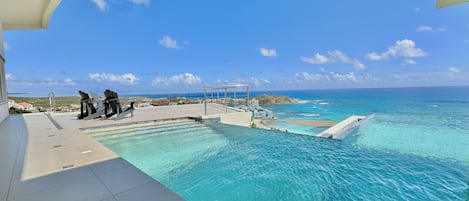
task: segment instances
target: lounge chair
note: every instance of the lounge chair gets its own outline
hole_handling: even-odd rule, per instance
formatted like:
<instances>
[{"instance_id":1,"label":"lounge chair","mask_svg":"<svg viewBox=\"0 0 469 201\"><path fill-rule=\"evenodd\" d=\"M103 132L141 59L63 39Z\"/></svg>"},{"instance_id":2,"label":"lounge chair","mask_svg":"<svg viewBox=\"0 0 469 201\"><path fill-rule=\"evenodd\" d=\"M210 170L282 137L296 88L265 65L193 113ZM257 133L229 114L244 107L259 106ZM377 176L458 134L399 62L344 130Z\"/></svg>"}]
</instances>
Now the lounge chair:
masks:
<instances>
[{"instance_id":1,"label":"lounge chair","mask_svg":"<svg viewBox=\"0 0 469 201\"><path fill-rule=\"evenodd\" d=\"M104 91L105 99L105 114L106 118L109 118L115 115L114 120L122 119L122 118L128 114L131 114L131 118L132 116L133 118L134 102L131 102L129 107L122 109L119 100L117 93L108 89ZM111 109L111 111L107 110Z\"/></svg>"},{"instance_id":2,"label":"lounge chair","mask_svg":"<svg viewBox=\"0 0 469 201\"><path fill-rule=\"evenodd\" d=\"M104 101L100 99L99 95L94 92L91 92L92 102L93 108L96 104L96 112L93 113L89 115L84 118L86 120L92 119L99 118L107 113L106 112Z\"/></svg>"},{"instance_id":3,"label":"lounge chair","mask_svg":"<svg viewBox=\"0 0 469 201\"><path fill-rule=\"evenodd\" d=\"M91 114L95 113L96 111L96 109L93 104L92 100L88 94L80 90L79 89L79 93L81 97L80 102L80 114L78 115L78 119L83 119Z\"/></svg>"}]
</instances>

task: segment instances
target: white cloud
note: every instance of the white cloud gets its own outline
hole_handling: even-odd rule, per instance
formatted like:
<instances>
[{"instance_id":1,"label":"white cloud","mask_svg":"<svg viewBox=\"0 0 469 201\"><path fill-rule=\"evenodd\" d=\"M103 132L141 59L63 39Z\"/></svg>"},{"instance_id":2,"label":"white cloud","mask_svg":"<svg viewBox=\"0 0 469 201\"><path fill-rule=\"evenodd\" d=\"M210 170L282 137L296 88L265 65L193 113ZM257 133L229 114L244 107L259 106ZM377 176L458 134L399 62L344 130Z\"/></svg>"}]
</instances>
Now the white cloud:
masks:
<instances>
[{"instance_id":1,"label":"white cloud","mask_svg":"<svg viewBox=\"0 0 469 201\"><path fill-rule=\"evenodd\" d=\"M269 80L260 78L250 77L250 78L246 80L242 79L238 79L238 82L236 83L247 83L249 85L257 87L261 86L265 84L269 84L271 81Z\"/></svg>"},{"instance_id":2,"label":"white cloud","mask_svg":"<svg viewBox=\"0 0 469 201\"><path fill-rule=\"evenodd\" d=\"M150 0L131 0L131 2L135 4L139 4L148 5L150 2Z\"/></svg>"},{"instance_id":3,"label":"white cloud","mask_svg":"<svg viewBox=\"0 0 469 201\"><path fill-rule=\"evenodd\" d=\"M8 50L10 47L8 43L4 42L3 43L4 50Z\"/></svg>"},{"instance_id":4,"label":"white cloud","mask_svg":"<svg viewBox=\"0 0 469 201\"><path fill-rule=\"evenodd\" d=\"M164 47L168 48L177 49L182 49L183 47L179 45L178 45L177 41L173 39L169 36L166 35L164 36L159 40L159 44Z\"/></svg>"},{"instance_id":5,"label":"white cloud","mask_svg":"<svg viewBox=\"0 0 469 201\"><path fill-rule=\"evenodd\" d=\"M9 80L15 80L16 78L16 76L12 74L8 74L7 72L6 77L7 82Z\"/></svg>"},{"instance_id":6,"label":"white cloud","mask_svg":"<svg viewBox=\"0 0 469 201\"><path fill-rule=\"evenodd\" d=\"M411 59L405 59L404 62L403 66L404 65L415 65L416 63L417 62Z\"/></svg>"},{"instance_id":7,"label":"white cloud","mask_svg":"<svg viewBox=\"0 0 469 201\"><path fill-rule=\"evenodd\" d=\"M248 85L254 87L258 87L269 86L272 84L276 84L277 81L274 81L262 78L252 77L247 77L243 78L239 78L232 80L228 80L216 79L214 83L212 84L219 85L224 85L243 84Z\"/></svg>"},{"instance_id":8,"label":"white cloud","mask_svg":"<svg viewBox=\"0 0 469 201\"><path fill-rule=\"evenodd\" d=\"M278 55L275 49L271 49L261 48L259 49L261 54L266 57L277 57Z\"/></svg>"},{"instance_id":9,"label":"white cloud","mask_svg":"<svg viewBox=\"0 0 469 201\"><path fill-rule=\"evenodd\" d=\"M461 70L459 68L455 67L449 67L448 70L449 72L456 73L461 73Z\"/></svg>"},{"instance_id":10,"label":"white cloud","mask_svg":"<svg viewBox=\"0 0 469 201\"><path fill-rule=\"evenodd\" d=\"M89 74L88 77L92 80L99 82L118 83L125 85L131 85L138 84L136 83L140 80L136 76L131 73L121 74L123 75L117 75L109 73L92 73L94 74Z\"/></svg>"},{"instance_id":11,"label":"white cloud","mask_svg":"<svg viewBox=\"0 0 469 201\"><path fill-rule=\"evenodd\" d=\"M304 62L312 64L319 64L334 63L339 62L341 63L352 64L356 69L361 70L366 69L366 66L358 60L353 58L348 57L347 55L339 50L336 50L332 51L328 51L326 56L319 53L316 53L314 56L310 57L300 57L300 59Z\"/></svg>"},{"instance_id":12,"label":"white cloud","mask_svg":"<svg viewBox=\"0 0 469 201\"><path fill-rule=\"evenodd\" d=\"M436 28L437 29L430 27L432 26L420 26L418 27L417 27L416 31L427 32L433 31L442 32L447 31L447 29L442 27Z\"/></svg>"},{"instance_id":13,"label":"white cloud","mask_svg":"<svg viewBox=\"0 0 469 201\"><path fill-rule=\"evenodd\" d=\"M34 84L39 84L45 86L73 86L77 84L71 79L69 77L62 81L63 80L57 80L52 78L48 78L48 79L33 83Z\"/></svg>"},{"instance_id":14,"label":"white cloud","mask_svg":"<svg viewBox=\"0 0 469 201\"><path fill-rule=\"evenodd\" d=\"M304 62L312 64L320 64L331 63L336 62L332 59L327 57L327 56L317 53L313 56L309 57L300 57L300 59Z\"/></svg>"},{"instance_id":15,"label":"white cloud","mask_svg":"<svg viewBox=\"0 0 469 201\"><path fill-rule=\"evenodd\" d=\"M408 58L423 57L428 55L428 53L419 48L416 48L415 43L414 41L407 39L403 39L405 40L398 40L394 46L389 47L387 51L380 54L375 52L369 53L365 56L371 60L381 60L385 59L402 57L404 58Z\"/></svg>"},{"instance_id":16,"label":"white cloud","mask_svg":"<svg viewBox=\"0 0 469 201\"><path fill-rule=\"evenodd\" d=\"M105 1L107 0L89 0L92 2L101 10L99 11L105 11L109 9L109 6L107 2Z\"/></svg>"},{"instance_id":17,"label":"white cloud","mask_svg":"<svg viewBox=\"0 0 469 201\"><path fill-rule=\"evenodd\" d=\"M200 84L201 82L201 78L198 76L194 75L190 73L182 73L184 74L175 75L165 78L160 77L156 77L152 82L153 85L156 86L162 84L168 85L171 84L182 84L191 85Z\"/></svg>"},{"instance_id":18,"label":"white cloud","mask_svg":"<svg viewBox=\"0 0 469 201\"><path fill-rule=\"evenodd\" d=\"M433 28L429 26L420 26L415 30L420 31L433 31Z\"/></svg>"},{"instance_id":19,"label":"white cloud","mask_svg":"<svg viewBox=\"0 0 469 201\"><path fill-rule=\"evenodd\" d=\"M89 0L92 2L99 8L99 10L103 12L108 10L110 7L109 3L114 3L124 1L122 0ZM149 5L151 0L124 0L130 2L137 5Z\"/></svg>"},{"instance_id":20,"label":"white cloud","mask_svg":"<svg viewBox=\"0 0 469 201\"><path fill-rule=\"evenodd\" d=\"M183 83L191 85L193 84L197 84L201 83L201 81L200 77L194 75L190 73L183 73L185 74L175 75L173 76L168 79L172 82L179 83Z\"/></svg>"},{"instance_id":21,"label":"white cloud","mask_svg":"<svg viewBox=\"0 0 469 201\"><path fill-rule=\"evenodd\" d=\"M343 73L331 72L311 73L303 72L301 73L296 73L295 76L295 80L298 82L308 82L325 83L323 82L332 83L337 83L348 82L355 83L367 80L375 79L368 75L357 75L353 72L342 74Z\"/></svg>"},{"instance_id":22,"label":"white cloud","mask_svg":"<svg viewBox=\"0 0 469 201\"><path fill-rule=\"evenodd\" d=\"M68 78L67 77L64 81L64 84L68 86L73 86L77 84L72 80L73 79Z\"/></svg>"},{"instance_id":23,"label":"white cloud","mask_svg":"<svg viewBox=\"0 0 469 201\"><path fill-rule=\"evenodd\" d=\"M357 76L352 72L351 72L347 74L343 74L332 72L330 72L331 76L336 80L342 81L346 81L357 82L358 80Z\"/></svg>"},{"instance_id":24,"label":"white cloud","mask_svg":"<svg viewBox=\"0 0 469 201\"><path fill-rule=\"evenodd\" d=\"M26 80L18 77L12 74L6 74L6 79L10 82L8 83L14 86L29 86L42 87L47 86L45 87L56 86L75 86L76 84L71 78L67 78L63 80L60 80L53 78L40 79Z\"/></svg>"},{"instance_id":25,"label":"white cloud","mask_svg":"<svg viewBox=\"0 0 469 201\"><path fill-rule=\"evenodd\" d=\"M318 81L323 79L324 77L324 76L320 74L316 74L304 72L300 73L296 73L295 75L295 79L297 80L306 81Z\"/></svg>"},{"instance_id":26,"label":"white cloud","mask_svg":"<svg viewBox=\"0 0 469 201\"><path fill-rule=\"evenodd\" d=\"M331 53L330 51L329 54L338 59L340 62L345 63L352 64L356 69L361 70L366 69L365 65L363 64L359 61L355 59L353 59L349 57L345 54L342 52L338 50L336 50Z\"/></svg>"}]
</instances>

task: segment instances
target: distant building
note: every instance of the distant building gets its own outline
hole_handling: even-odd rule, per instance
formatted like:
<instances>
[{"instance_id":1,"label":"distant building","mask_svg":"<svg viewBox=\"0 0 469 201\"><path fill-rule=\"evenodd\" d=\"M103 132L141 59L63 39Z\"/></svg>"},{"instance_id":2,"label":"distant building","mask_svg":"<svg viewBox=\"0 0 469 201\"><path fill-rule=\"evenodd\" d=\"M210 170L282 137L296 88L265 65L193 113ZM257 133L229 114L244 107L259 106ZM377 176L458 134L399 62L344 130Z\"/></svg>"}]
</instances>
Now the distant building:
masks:
<instances>
[{"instance_id":1,"label":"distant building","mask_svg":"<svg viewBox=\"0 0 469 201\"><path fill-rule=\"evenodd\" d=\"M252 112L253 116L253 118L258 119L270 119L275 118L272 111L265 109L259 106L259 101L254 98L252 98L249 103L249 104L251 108L250 108Z\"/></svg>"},{"instance_id":2,"label":"distant building","mask_svg":"<svg viewBox=\"0 0 469 201\"><path fill-rule=\"evenodd\" d=\"M11 107L17 108L15 109L28 110L32 110L34 109L33 105L25 102L20 102L22 103L16 103Z\"/></svg>"},{"instance_id":3,"label":"distant building","mask_svg":"<svg viewBox=\"0 0 469 201\"><path fill-rule=\"evenodd\" d=\"M257 100L254 98L253 98L249 101L249 105L254 108L258 108L259 107L259 103L258 100Z\"/></svg>"},{"instance_id":4,"label":"distant building","mask_svg":"<svg viewBox=\"0 0 469 201\"><path fill-rule=\"evenodd\" d=\"M8 108L9 108L13 107L16 103L14 100L10 99L8 99Z\"/></svg>"}]
</instances>

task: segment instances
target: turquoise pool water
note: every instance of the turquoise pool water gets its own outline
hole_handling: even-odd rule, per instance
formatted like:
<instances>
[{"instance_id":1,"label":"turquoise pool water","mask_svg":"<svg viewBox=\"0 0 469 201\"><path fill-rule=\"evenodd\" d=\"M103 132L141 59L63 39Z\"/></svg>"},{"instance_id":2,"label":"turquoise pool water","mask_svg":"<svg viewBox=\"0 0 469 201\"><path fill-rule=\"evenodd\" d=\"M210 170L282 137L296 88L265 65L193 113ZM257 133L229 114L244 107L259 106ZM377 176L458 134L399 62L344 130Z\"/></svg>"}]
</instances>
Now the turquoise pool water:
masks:
<instances>
[{"instance_id":1,"label":"turquoise pool water","mask_svg":"<svg viewBox=\"0 0 469 201\"><path fill-rule=\"evenodd\" d=\"M386 117L382 117L361 128L344 141L322 139L304 135L299 135L211 123L202 123L191 121L183 121L159 125L141 125L134 127L112 128L117 130L85 130L93 137L136 166L188 200L405 200L469 200L469 164L450 157L441 157L416 153L412 151L396 151L384 148L380 145L374 145L361 135L392 127L395 122L380 123ZM401 145L393 145L394 148Z\"/></svg>"}]
</instances>

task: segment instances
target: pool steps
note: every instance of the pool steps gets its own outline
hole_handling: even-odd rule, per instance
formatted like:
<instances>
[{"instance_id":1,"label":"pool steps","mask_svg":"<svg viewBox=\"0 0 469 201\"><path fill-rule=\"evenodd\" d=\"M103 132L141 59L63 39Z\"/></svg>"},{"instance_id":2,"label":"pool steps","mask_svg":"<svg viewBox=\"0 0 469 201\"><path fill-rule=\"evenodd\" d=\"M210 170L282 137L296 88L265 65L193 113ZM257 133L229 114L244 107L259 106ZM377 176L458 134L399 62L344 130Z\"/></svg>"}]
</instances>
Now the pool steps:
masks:
<instances>
[{"instance_id":1,"label":"pool steps","mask_svg":"<svg viewBox=\"0 0 469 201\"><path fill-rule=\"evenodd\" d=\"M156 132L179 131L183 131L187 132L187 130L191 130L200 128L201 123L195 122L194 121L190 123L183 122L185 123L173 123L169 124L151 125L139 125L139 127L129 128L130 127L124 128L122 128L116 127L111 130L102 131L98 132L89 132L85 131L85 133L94 136L92 137L106 138L119 135L119 136L134 135L143 135L149 133Z\"/></svg>"},{"instance_id":2,"label":"pool steps","mask_svg":"<svg viewBox=\"0 0 469 201\"><path fill-rule=\"evenodd\" d=\"M108 144L119 143L123 137L128 141L132 141L145 140L146 138L150 138L154 136L159 136L179 134L188 133L186 134L196 135L204 133L224 133L225 131L217 129L217 126L207 126L206 123L211 124L215 123L207 122L203 124L194 120L189 119L185 121L168 121L156 123L141 123L130 125L118 126L106 127L95 129L88 129L82 130L87 134L99 141L106 141Z\"/></svg>"},{"instance_id":3,"label":"pool steps","mask_svg":"<svg viewBox=\"0 0 469 201\"><path fill-rule=\"evenodd\" d=\"M369 119L374 117L374 114L366 116L361 116L353 115L335 125L316 135L316 137L327 138L341 140L345 139L351 132L358 128L361 124L365 122Z\"/></svg>"},{"instance_id":4,"label":"pool steps","mask_svg":"<svg viewBox=\"0 0 469 201\"><path fill-rule=\"evenodd\" d=\"M195 123L200 125L184 128L178 127L163 129L154 129L148 128L148 130L146 131L141 131L134 133L133 132L127 133L110 133L106 135L101 135L95 136L97 135L91 135L98 140L118 140L123 138L124 136L127 141L134 140L143 139L154 136L161 136L169 134L174 135L172 134L187 133L201 133L210 131L210 129L206 127L202 127L200 123Z\"/></svg>"},{"instance_id":5,"label":"pool steps","mask_svg":"<svg viewBox=\"0 0 469 201\"><path fill-rule=\"evenodd\" d=\"M80 129L89 134L100 133L108 131L127 129L139 129L140 127L151 126L160 126L176 124L183 123L190 123L194 122L194 120L186 118L181 118L177 119L172 119L153 121L148 121L138 122L123 124L117 124L108 126L90 127L86 128L82 128Z\"/></svg>"}]
</instances>

